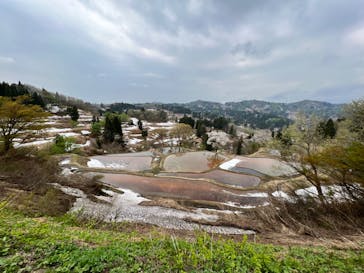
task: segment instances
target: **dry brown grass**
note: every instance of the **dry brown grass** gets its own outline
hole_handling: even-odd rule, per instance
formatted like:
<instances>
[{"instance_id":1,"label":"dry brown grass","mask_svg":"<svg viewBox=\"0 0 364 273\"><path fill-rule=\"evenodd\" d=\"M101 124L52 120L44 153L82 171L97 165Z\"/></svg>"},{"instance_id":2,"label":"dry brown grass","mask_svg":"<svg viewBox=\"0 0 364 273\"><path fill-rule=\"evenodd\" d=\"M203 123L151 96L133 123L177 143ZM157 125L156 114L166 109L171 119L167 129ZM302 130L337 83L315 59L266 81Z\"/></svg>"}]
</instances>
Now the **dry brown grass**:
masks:
<instances>
[{"instance_id":1,"label":"dry brown grass","mask_svg":"<svg viewBox=\"0 0 364 273\"><path fill-rule=\"evenodd\" d=\"M260 230L263 232L274 232L285 233L290 232L296 234L313 236L314 237L333 237L341 235L348 235L359 234L363 232L364 222L364 204L363 200L355 202L330 202L322 203L313 199L303 199L297 198L295 203L291 202L277 200L272 198L270 206L262 207L251 212L250 217L261 221Z\"/></svg>"},{"instance_id":2,"label":"dry brown grass","mask_svg":"<svg viewBox=\"0 0 364 273\"><path fill-rule=\"evenodd\" d=\"M0 203L13 207L32 215L49 215L51 216L60 215L68 211L76 198L65 194L61 191L53 187L50 183L56 183L66 186L79 188L89 195L101 194L101 186L96 180L77 175L72 175L72 179L59 175L61 170L59 166L57 158L46 156L38 156L29 152L31 150L13 150L5 156L0 156Z\"/></svg>"}]
</instances>

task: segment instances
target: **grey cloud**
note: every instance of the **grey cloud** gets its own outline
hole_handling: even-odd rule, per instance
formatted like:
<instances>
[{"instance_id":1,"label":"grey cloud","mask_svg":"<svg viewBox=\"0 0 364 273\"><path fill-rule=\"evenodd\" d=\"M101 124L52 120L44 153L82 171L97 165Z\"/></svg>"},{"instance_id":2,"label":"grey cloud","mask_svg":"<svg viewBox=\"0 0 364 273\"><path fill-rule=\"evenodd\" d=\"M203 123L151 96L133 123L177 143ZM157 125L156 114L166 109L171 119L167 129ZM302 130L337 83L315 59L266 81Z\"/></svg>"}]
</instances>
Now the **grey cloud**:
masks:
<instances>
[{"instance_id":1,"label":"grey cloud","mask_svg":"<svg viewBox=\"0 0 364 273\"><path fill-rule=\"evenodd\" d=\"M270 52L270 50L268 46L260 46L255 45L250 41L249 41L242 44L240 43L236 44L230 51L232 55L237 55L241 53L243 53L244 56L248 56L259 57L259 58L268 56Z\"/></svg>"},{"instance_id":2,"label":"grey cloud","mask_svg":"<svg viewBox=\"0 0 364 273\"><path fill-rule=\"evenodd\" d=\"M129 101L187 101L195 99L203 99L223 101L245 99L264 99L286 92L295 97L309 98L310 94L316 90L335 90L344 86L357 86L363 81L359 71L363 64L364 49L362 35L364 31L364 2L359 0L340 1L336 0L308 1L294 0L290 1L270 0L244 1L235 0L223 1L218 0L164 1L75 0L55 1L38 0L30 1L0 1L0 34L2 38L0 45L0 80L11 81L22 81L96 102ZM335 101L359 97L361 88L357 88L355 92L348 92L336 97ZM319 93L321 98L334 99L328 92ZM9 62L11 57L17 62Z\"/></svg>"}]
</instances>

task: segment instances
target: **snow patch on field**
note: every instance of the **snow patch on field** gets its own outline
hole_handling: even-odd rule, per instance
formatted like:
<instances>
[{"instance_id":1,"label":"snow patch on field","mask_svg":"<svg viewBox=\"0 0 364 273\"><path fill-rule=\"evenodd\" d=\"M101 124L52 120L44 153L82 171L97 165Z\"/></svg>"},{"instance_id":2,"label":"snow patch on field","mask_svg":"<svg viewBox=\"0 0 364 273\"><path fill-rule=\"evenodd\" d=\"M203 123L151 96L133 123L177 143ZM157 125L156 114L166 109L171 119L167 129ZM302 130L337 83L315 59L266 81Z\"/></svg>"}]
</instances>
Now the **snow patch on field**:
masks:
<instances>
[{"instance_id":1,"label":"snow patch on field","mask_svg":"<svg viewBox=\"0 0 364 273\"><path fill-rule=\"evenodd\" d=\"M81 134L87 136L85 135L89 135L92 133L90 131L86 130L81 130Z\"/></svg>"},{"instance_id":2,"label":"snow patch on field","mask_svg":"<svg viewBox=\"0 0 364 273\"><path fill-rule=\"evenodd\" d=\"M71 132L67 132L65 133L60 133L58 134L65 137L80 136L80 134L79 133Z\"/></svg>"},{"instance_id":3,"label":"snow patch on field","mask_svg":"<svg viewBox=\"0 0 364 273\"><path fill-rule=\"evenodd\" d=\"M63 165L67 165L71 163L71 160L68 158L63 160L58 164L62 166Z\"/></svg>"},{"instance_id":4,"label":"snow patch on field","mask_svg":"<svg viewBox=\"0 0 364 273\"><path fill-rule=\"evenodd\" d=\"M249 197L254 197L267 198L268 196L268 194L264 192L253 192L251 193L241 194L238 196Z\"/></svg>"},{"instance_id":5,"label":"snow patch on field","mask_svg":"<svg viewBox=\"0 0 364 273\"><path fill-rule=\"evenodd\" d=\"M66 194L80 198L87 198L87 196L82 190L70 187L59 185L61 184L55 183L49 183L52 185L56 188L60 190Z\"/></svg>"},{"instance_id":6,"label":"snow patch on field","mask_svg":"<svg viewBox=\"0 0 364 273\"><path fill-rule=\"evenodd\" d=\"M234 159L230 160L221 164L219 167L222 169L227 170L229 170L235 167L241 160L239 159Z\"/></svg>"},{"instance_id":7,"label":"snow patch on field","mask_svg":"<svg viewBox=\"0 0 364 273\"><path fill-rule=\"evenodd\" d=\"M98 160L92 158L87 162L87 166L91 168L98 168L115 169L125 169L127 166L128 165L116 163L111 163L105 164Z\"/></svg>"},{"instance_id":8,"label":"snow patch on field","mask_svg":"<svg viewBox=\"0 0 364 273\"><path fill-rule=\"evenodd\" d=\"M251 209L259 207L267 206L271 204L269 202L265 202L259 205L241 205L237 203L230 201L228 202L222 204L224 204L228 206L237 208L246 209Z\"/></svg>"},{"instance_id":9,"label":"snow patch on field","mask_svg":"<svg viewBox=\"0 0 364 273\"><path fill-rule=\"evenodd\" d=\"M272 193L272 197L273 195L274 197L287 200L291 200L292 198L292 197L288 195L288 194L283 191L277 190L279 191L275 191Z\"/></svg>"},{"instance_id":10,"label":"snow patch on field","mask_svg":"<svg viewBox=\"0 0 364 273\"><path fill-rule=\"evenodd\" d=\"M70 128L56 128L52 127L50 128L42 129L41 132L44 133L56 133L69 132L73 130Z\"/></svg>"},{"instance_id":11,"label":"snow patch on field","mask_svg":"<svg viewBox=\"0 0 364 273\"><path fill-rule=\"evenodd\" d=\"M321 186L323 194L326 198L332 199L338 201L351 200L350 196L341 185L332 185L330 186ZM307 188L296 190L295 193L296 195L304 197L318 197L318 193L316 187L312 186Z\"/></svg>"},{"instance_id":12,"label":"snow patch on field","mask_svg":"<svg viewBox=\"0 0 364 273\"><path fill-rule=\"evenodd\" d=\"M134 145L143 141L140 139L134 138L132 138L128 140L128 144L130 145Z\"/></svg>"},{"instance_id":13,"label":"snow patch on field","mask_svg":"<svg viewBox=\"0 0 364 273\"><path fill-rule=\"evenodd\" d=\"M87 163L87 166L91 168L105 168L105 165L101 162L98 160L94 159L90 159Z\"/></svg>"},{"instance_id":14,"label":"snow patch on field","mask_svg":"<svg viewBox=\"0 0 364 273\"><path fill-rule=\"evenodd\" d=\"M31 142L25 143L14 143L14 148L26 147L35 146L40 146L51 143L54 140L52 139L47 139L43 140L39 140Z\"/></svg>"},{"instance_id":15,"label":"snow patch on field","mask_svg":"<svg viewBox=\"0 0 364 273\"><path fill-rule=\"evenodd\" d=\"M224 234L254 234L254 231L222 226L201 225L185 220L187 218L193 220L204 220L214 222L220 219L218 215L204 213L200 209L193 212L187 212L175 209L156 206L144 206L140 205L141 202L149 200L128 189L118 188L124 193L122 194L107 190L103 191L110 196L96 196L107 203L96 203L87 198L83 192L76 189L74 191L67 187L62 187L61 190L77 197L76 201L71 211L80 212L87 216L99 218L105 221L126 221L151 224L170 229L189 230L203 230L208 232Z\"/></svg>"}]
</instances>

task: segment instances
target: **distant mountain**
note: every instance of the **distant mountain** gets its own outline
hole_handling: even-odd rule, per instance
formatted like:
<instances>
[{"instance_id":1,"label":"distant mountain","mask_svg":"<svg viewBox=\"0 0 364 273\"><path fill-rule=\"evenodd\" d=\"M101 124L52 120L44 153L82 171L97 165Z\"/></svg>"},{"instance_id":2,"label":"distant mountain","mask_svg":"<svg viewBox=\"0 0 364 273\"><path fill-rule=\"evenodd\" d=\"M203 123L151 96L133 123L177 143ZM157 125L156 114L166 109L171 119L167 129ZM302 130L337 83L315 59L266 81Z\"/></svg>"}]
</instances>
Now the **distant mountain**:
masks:
<instances>
[{"instance_id":1,"label":"distant mountain","mask_svg":"<svg viewBox=\"0 0 364 273\"><path fill-rule=\"evenodd\" d=\"M260 128L270 128L283 127L293 121L298 113L302 113L306 115L315 115L322 118L334 118L339 117L343 104L333 104L325 102L307 100L291 103L281 103L253 100L246 100L238 102L233 102L221 103L199 100L193 102L178 104L161 104L160 107L167 110L173 105L174 109L178 110L178 106L183 109L182 113L186 113L185 109L189 109L193 116L204 118L215 118L219 116L224 116L232 119L237 123L251 125L249 126Z\"/></svg>"},{"instance_id":2,"label":"distant mountain","mask_svg":"<svg viewBox=\"0 0 364 273\"><path fill-rule=\"evenodd\" d=\"M134 109L156 109L167 110L175 113L191 115L196 118L206 118L213 119L223 116L230 119L238 124L248 125L252 127L266 129L281 128L291 123L300 112L306 115L315 115L323 119L340 117L342 108L344 104L334 104L326 102L310 100L305 100L296 102L288 103L271 102L255 100L246 100L238 102L230 102L222 103L199 100L186 103L146 103L142 104L116 103L105 105L96 105L74 98L65 96L58 93L53 93L44 89L40 89L30 85L24 85L19 82L18 84L12 84L2 83L0 86L0 95L15 96L24 94L25 91L32 95L36 93L40 95L42 100L45 104L54 104L66 106L76 106L81 109L95 113L106 109L117 112L122 112Z\"/></svg>"},{"instance_id":3,"label":"distant mountain","mask_svg":"<svg viewBox=\"0 0 364 273\"><path fill-rule=\"evenodd\" d=\"M350 102L359 98L364 98L364 84L350 84L348 85L339 86L333 87L328 87L315 90L297 92L291 91L283 92L267 98L268 101L278 102L279 101L291 102L303 100L305 98L310 98L311 100L322 101L327 101L333 103L346 103Z\"/></svg>"}]
</instances>

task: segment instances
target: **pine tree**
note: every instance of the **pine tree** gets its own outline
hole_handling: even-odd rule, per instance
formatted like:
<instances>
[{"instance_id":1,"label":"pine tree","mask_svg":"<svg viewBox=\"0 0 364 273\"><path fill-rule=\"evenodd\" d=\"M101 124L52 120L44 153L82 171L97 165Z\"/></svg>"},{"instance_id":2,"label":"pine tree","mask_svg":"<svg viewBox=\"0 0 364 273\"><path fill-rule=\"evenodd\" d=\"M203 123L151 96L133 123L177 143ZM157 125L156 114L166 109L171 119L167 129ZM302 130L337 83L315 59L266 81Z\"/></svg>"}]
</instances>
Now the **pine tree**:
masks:
<instances>
[{"instance_id":1,"label":"pine tree","mask_svg":"<svg viewBox=\"0 0 364 273\"><path fill-rule=\"evenodd\" d=\"M71 106L73 107L69 107L67 110L68 113L73 121L77 121L79 117L79 115L78 110L76 106Z\"/></svg>"},{"instance_id":2,"label":"pine tree","mask_svg":"<svg viewBox=\"0 0 364 273\"><path fill-rule=\"evenodd\" d=\"M237 155L241 155L242 153L242 149L243 139L244 138L240 137L237 143L236 153Z\"/></svg>"},{"instance_id":3,"label":"pine tree","mask_svg":"<svg viewBox=\"0 0 364 273\"><path fill-rule=\"evenodd\" d=\"M330 137L332 139L335 137L336 133L336 128L334 123L332 119L331 118L326 122L325 135L326 137Z\"/></svg>"},{"instance_id":4,"label":"pine tree","mask_svg":"<svg viewBox=\"0 0 364 273\"><path fill-rule=\"evenodd\" d=\"M103 135L103 138L106 143L110 143L114 141L115 136L113 130L113 125L111 120L110 119L109 115L106 115L105 119L105 123Z\"/></svg>"},{"instance_id":5,"label":"pine tree","mask_svg":"<svg viewBox=\"0 0 364 273\"><path fill-rule=\"evenodd\" d=\"M119 117L115 115L115 116L112 117L112 125L114 134L116 134L122 136L123 133L122 132L121 123Z\"/></svg>"},{"instance_id":6,"label":"pine tree","mask_svg":"<svg viewBox=\"0 0 364 273\"><path fill-rule=\"evenodd\" d=\"M141 130L142 132L143 128L143 124L141 120L138 120L138 126L139 130Z\"/></svg>"},{"instance_id":7,"label":"pine tree","mask_svg":"<svg viewBox=\"0 0 364 273\"><path fill-rule=\"evenodd\" d=\"M205 134L206 134L206 128L202 120L198 120L196 123L196 136L200 138Z\"/></svg>"}]
</instances>

